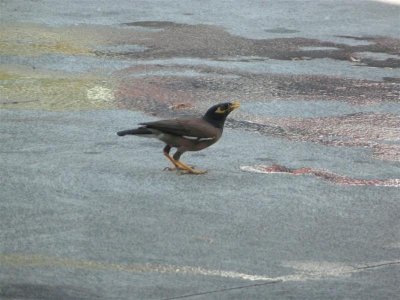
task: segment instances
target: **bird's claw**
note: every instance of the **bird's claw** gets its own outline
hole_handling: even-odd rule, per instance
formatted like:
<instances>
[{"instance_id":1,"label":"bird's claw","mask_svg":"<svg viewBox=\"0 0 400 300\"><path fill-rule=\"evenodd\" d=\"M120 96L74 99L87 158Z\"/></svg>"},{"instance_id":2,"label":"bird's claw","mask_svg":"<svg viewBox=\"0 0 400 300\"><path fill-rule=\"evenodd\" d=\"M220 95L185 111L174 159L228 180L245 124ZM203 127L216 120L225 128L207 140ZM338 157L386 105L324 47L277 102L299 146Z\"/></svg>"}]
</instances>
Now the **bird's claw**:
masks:
<instances>
[{"instance_id":1,"label":"bird's claw","mask_svg":"<svg viewBox=\"0 0 400 300\"><path fill-rule=\"evenodd\" d=\"M167 171L165 170L171 171L176 170L180 172L178 173L182 175L185 174L196 174L194 175L204 174L208 172L206 171L200 170L196 170L194 166L190 166L180 161L176 160L175 160L171 157L167 154L165 154L168 159L173 163L174 167L167 167L162 170Z\"/></svg>"},{"instance_id":2,"label":"bird's claw","mask_svg":"<svg viewBox=\"0 0 400 300\"><path fill-rule=\"evenodd\" d=\"M175 167L166 167L162 170L165 171L174 171L178 169Z\"/></svg>"},{"instance_id":3,"label":"bird's claw","mask_svg":"<svg viewBox=\"0 0 400 300\"><path fill-rule=\"evenodd\" d=\"M190 175L198 175L207 173L207 171L206 170L202 170L188 169L181 169L179 170L181 175L189 174Z\"/></svg>"},{"instance_id":4,"label":"bird's claw","mask_svg":"<svg viewBox=\"0 0 400 300\"><path fill-rule=\"evenodd\" d=\"M198 175L207 173L207 171L200 170L196 170L193 168L187 169L172 167L166 167L162 170L165 171L177 171L179 175L191 174L192 175Z\"/></svg>"},{"instance_id":5,"label":"bird's claw","mask_svg":"<svg viewBox=\"0 0 400 300\"><path fill-rule=\"evenodd\" d=\"M192 174L197 175L206 173L206 171L195 169L191 166L189 166L181 162L177 162L177 168L181 170L182 172L182 174Z\"/></svg>"}]
</instances>

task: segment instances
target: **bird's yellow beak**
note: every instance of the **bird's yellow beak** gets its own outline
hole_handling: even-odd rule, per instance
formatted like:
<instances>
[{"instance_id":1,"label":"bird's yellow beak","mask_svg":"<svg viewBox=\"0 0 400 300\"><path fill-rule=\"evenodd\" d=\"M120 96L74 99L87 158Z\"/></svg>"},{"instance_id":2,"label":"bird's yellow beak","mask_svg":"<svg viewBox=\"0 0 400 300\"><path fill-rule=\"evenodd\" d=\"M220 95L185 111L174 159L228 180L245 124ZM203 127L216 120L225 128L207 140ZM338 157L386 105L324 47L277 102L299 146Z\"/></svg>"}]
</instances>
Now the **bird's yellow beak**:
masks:
<instances>
[{"instance_id":1,"label":"bird's yellow beak","mask_svg":"<svg viewBox=\"0 0 400 300\"><path fill-rule=\"evenodd\" d=\"M240 107L240 103L237 101L233 102L232 101L230 108L231 112L232 111Z\"/></svg>"}]
</instances>

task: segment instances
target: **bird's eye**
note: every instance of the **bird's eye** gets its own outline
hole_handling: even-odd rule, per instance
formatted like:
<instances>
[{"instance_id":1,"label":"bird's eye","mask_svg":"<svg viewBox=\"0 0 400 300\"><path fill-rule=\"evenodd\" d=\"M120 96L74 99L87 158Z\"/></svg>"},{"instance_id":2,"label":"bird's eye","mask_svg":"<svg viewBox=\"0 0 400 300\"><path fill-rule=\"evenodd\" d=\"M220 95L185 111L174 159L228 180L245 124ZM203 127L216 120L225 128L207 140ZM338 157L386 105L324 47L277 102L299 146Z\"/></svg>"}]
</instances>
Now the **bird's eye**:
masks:
<instances>
[{"instance_id":1,"label":"bird's eye","mask_svg":"<svg viewBox=\"0 0 400 300\"><path fill-rule=\"evenodd\" d=\"M226 113L224 112L228 109L223 105L221 106L220 106L216 109L215 113L221 114Z\"/></svg>"}]
</instances>

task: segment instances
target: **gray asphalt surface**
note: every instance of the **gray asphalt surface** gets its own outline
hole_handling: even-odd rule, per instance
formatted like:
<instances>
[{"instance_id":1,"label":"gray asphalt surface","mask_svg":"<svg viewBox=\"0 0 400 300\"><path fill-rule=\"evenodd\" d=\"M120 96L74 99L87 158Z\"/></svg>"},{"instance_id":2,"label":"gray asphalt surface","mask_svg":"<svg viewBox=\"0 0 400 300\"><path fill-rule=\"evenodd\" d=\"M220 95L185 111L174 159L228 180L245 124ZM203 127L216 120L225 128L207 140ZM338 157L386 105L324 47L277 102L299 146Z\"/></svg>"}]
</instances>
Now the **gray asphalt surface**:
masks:
<instances>
[{"instance_id":1,"label":"gray asphalt surface","mask_svg":"<svg viewBox=\"0 0 400 300\"><path fill-rule=\"evenodd\" d=\"M269 1L251 0L244 5L241 0L227 1L177 1L159 0L150 2L122 0L117 2L89 0L85 1L69 1L67 6L63 1L44 0L39 3L32 1L15 0L11 2L2 1L2 20L10 22L21 20L25 22L41 23L58 26L63 25L89 24L112 25L135 21L168 21L189 24L212 24L226 27L230 32L243 36L258 38L272 38L284 34L289 37L298 36L300 32L303 37L330 39L338 41L347 41L334 35L350 35L354 36L371 35L389 35L395 37L400 35L400 30L398 25L398 6L378 1L360 0L353 1L341 0L331 0L315 1L311 0L291 1Z\"/></svg>"},{"instance_id":2,"label":"gray asphalt surface","mask_svg":"<svg viewBox=\"0 0 400 300\"><path fill-rule=\"evenodd\" d=\"M50 112L1 110L1 170L2 186L1 217L0 295L6 299L160 299L263 283L268 284L206 294L203 299L277 299L294 297L298 299L356 298L361 299L394 299L398 292L398 260L400 236L397 188L377 187L344 187L306 176L252 174L240 171L240 165L276 160L295 167L306 164L320 168L328 168L345 175L392 177L398 173L398 166L371 159L369 152L362 149L332 148L305 143L299 144L271 138L267 139L259 134L227 129L219 143L202 152L184 154L184 161L209 170L205 176L189 176L161 170L169 164L162 154L162 144L148 139L118 137L114 132L151 118L138 113L122 111L74 112Z\"/></svg>"}]
</instances>

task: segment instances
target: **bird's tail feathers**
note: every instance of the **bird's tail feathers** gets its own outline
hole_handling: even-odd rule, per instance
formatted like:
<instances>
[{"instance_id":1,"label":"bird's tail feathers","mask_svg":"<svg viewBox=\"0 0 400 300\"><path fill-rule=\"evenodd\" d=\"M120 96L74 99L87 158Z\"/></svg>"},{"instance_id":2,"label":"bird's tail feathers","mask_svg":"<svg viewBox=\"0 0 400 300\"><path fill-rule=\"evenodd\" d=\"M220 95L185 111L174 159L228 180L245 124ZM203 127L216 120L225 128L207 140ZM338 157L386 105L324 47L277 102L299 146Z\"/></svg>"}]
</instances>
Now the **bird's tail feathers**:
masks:
<instances>
[{"instance_id":1,"label":"bird's tail feathers","mask_svg":"<svg viewBox=\"0 0 400 300\"><path fill-rule=\"evenodd\" d=\"M154 133L148 129L144 127L139 127L139 128L127 130L125 130L117 132L117 134L118 136L133 135L150 134Z\"/></svg>"}]
</instances>

